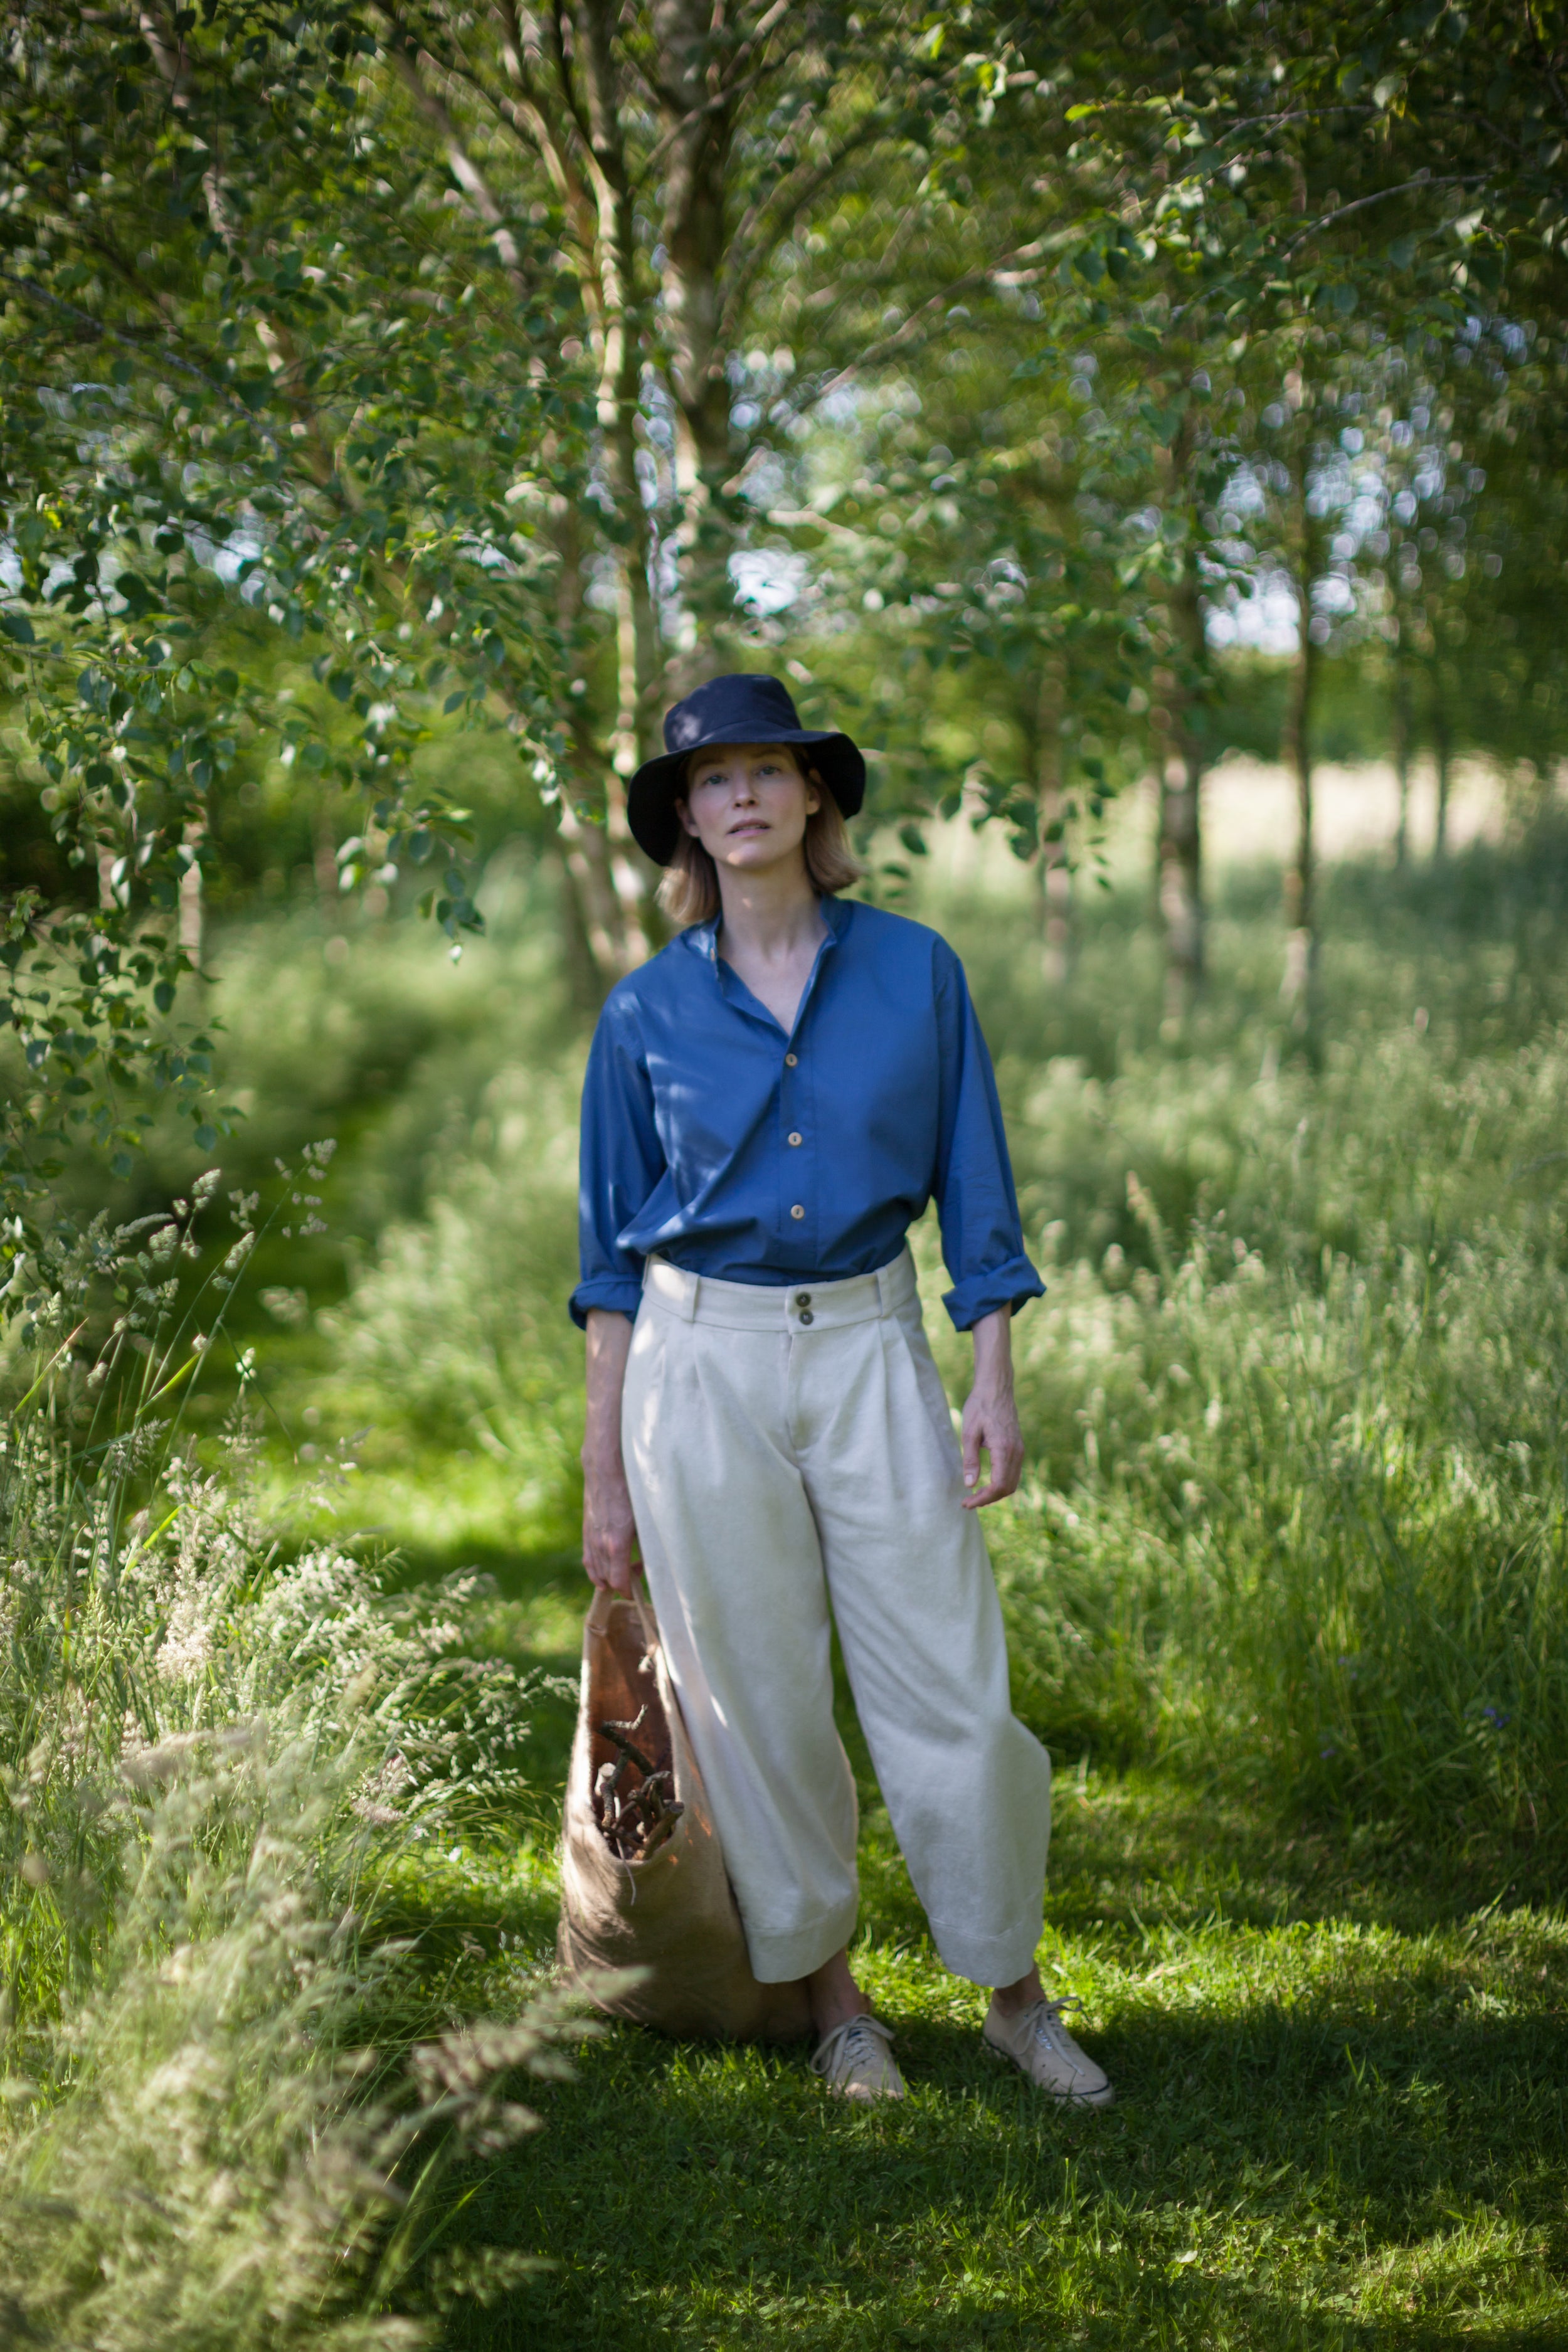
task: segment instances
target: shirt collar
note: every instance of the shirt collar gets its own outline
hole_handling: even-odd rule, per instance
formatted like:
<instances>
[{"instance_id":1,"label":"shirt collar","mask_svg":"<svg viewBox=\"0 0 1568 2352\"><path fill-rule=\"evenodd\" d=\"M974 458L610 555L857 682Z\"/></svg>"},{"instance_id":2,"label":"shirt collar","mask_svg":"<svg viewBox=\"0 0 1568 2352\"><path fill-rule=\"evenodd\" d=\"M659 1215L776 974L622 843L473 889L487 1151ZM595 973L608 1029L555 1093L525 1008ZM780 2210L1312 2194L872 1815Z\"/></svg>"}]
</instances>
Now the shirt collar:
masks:
<instances>
[{"instance_id":1,"label":"shirt collar","mask_svg":"<svg viewBox=\"0 0 1568 2352\"><path fill-rule=\"evenodd\" d=\"M681 934L683 943L716 969L718 961L716 943L722 919L721 913L703 922L690 927ZM841 899L830 893L819 896L818 903L829 936L822 944L824 950L837 942L852 918L854 902Z\"/></svg>"}]
</instances>

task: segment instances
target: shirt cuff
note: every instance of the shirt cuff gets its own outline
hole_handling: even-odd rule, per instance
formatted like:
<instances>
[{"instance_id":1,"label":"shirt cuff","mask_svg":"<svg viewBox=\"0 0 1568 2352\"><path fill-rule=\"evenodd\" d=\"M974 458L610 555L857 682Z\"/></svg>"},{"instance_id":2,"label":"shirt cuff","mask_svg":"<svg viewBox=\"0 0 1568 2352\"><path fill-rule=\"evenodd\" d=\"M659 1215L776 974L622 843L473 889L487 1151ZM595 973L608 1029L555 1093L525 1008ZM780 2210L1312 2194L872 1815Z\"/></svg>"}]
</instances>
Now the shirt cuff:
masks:
<instances>
[{"instance_id":1,"label":"shirt cuff","mask_svg":"<svg viewBox=\"0 0 1568 2352\"><path fill-rule=\"evenodd\" d=\"M585 1329L587 1314L591 1308L620 1312L635 1322L640 1307L642 1292L640 1281L631 1276L603 1276L581 1282L570 1297L571 1318L578 1328Z\"/></svg>"},{"instance_id":2,"label":"shirt cuff","mask_svg":"<svg viewBox=\"0 0 1568 2352\"><path fill-rule=\"evenodd\" d=\"M1027 1257L1020 1255L994 1268L965 1278L944 1295L943 1304L956 1329L967 1332L976 1321L997 1309L1010 1307L1016 1314L1028 1300L1045 1295L1046 1286Z\"/></svg>"}]
</instances>

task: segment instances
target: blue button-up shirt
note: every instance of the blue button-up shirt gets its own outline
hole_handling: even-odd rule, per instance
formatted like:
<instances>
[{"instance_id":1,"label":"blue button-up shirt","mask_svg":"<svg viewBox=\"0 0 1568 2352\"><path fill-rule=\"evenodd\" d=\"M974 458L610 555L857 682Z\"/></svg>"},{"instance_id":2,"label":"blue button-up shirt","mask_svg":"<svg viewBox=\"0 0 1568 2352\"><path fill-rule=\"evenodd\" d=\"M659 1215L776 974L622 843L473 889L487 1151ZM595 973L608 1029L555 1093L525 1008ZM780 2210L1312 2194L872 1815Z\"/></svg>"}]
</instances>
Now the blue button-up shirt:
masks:
<instances>
[{"instance_id":1,"label":"blue button-up shirt","mask_svg":"<svg viewBox=\"0 0 1568 2352\"><path fill-rule=\"evenodd\" d=\"M719 919L688 929L611 992L595 1034L584 1083L581 1139L581 1280L570 1305L580 1326L592 1307L637 1313L644 1261L654 1251L697 1276L762 1286L857 1276L889 1265L933 1194L952 1287L943 1301L957 1328L1041 1294L1045 1286L1026 1255L993 1070L957 955L931 929L888 912L829 897L821 901L826 929L789 1034L716 952Z\"/></svg>"}]
</instances>

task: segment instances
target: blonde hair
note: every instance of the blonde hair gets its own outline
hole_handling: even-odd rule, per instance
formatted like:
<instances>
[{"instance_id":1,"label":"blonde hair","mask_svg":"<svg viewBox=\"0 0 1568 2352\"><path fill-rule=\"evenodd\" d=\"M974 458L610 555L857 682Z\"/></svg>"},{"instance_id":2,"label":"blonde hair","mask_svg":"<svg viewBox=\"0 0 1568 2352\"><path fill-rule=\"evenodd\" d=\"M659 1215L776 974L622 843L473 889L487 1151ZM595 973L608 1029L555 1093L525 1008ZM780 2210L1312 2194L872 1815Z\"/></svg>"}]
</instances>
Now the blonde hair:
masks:
<instances>
[{"instance_id":1,"label":"blonde hair","mask_svg":"<svg viewBox=\"0 0 1568 2352\"><path fill-rule=\"evenodd\" d=\"M658 903L675 925L687 926L709 920L720 912L721 902L716 864L701 842L683 828L658 890ZM807 819L803 846L807 877L819 896L848 888L864 872L853 855L843 814L830 791L795 758L795 764L820 793L820 805ZM689 761L681 781L683 793L690 767Z\"/></svg>"}]
</instances>

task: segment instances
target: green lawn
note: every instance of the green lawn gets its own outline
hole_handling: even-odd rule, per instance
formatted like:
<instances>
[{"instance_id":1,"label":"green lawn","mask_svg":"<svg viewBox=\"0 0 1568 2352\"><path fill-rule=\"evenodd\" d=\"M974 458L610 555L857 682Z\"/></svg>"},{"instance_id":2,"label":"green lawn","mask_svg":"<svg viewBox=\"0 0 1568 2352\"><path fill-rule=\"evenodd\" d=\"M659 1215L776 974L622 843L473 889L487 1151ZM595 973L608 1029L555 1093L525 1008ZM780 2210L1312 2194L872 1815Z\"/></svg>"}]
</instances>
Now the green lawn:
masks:
<instances>
[{"instance_id":1,"label":"green lawn","mask_svg":"<svg viewBox=\"0 0 1568 2352\"><path fill-rule=\"evenodd\" d=\"M1116 2080L1120 2104L1108 2115L1059 2114L980 2048L981 1996L940 1969L847 1715L864 1807L863 1982L897 2033L912 2095L904 2107L866 2114L827 2101L800 2054L682 2045L618 2025L583 2049L573 2081L531 2093L543 2128L502 2162L469 2176L456 2236L546 2253L552 2267L495 2307L461 2306L447 2323L453 2346L597 2352L906 2347L1310 2347L1568 2343L1568 1922L1560 1912L1513 1907L1508 1887L1446 1895L1412 1855L1383 1859L1383 1882L1324 1843L1259 1831L1252 1809L1152 1776L1059 1772L1043 1967L1050 1987L1082 1998L1082 2037ZM510 1969L541 1966L554 1931L549 1827L524 1856L466 1888L476 1923L505 1928ZM491 1635L563 1665L576 1587L559 1556L491 1622ZM542 1805L559 1786L571 1709L559 1702L542 1717L537 1744Z\"/></svg>"},{"instance_id":2,"label":"green lawn","mask_svg":"<svg viewBox=\"0 0 1568 2352\"><path fill-rule=\"evenodd\" d=\"M1561 1908L1568 1818L1568 1194L1560 1144L1568 1106L1568 835L1396 877L1370 863L1330 877L1323 1049L1314 1060L1281 1036L1273 878L1237 878L1215 910L1210 999L1185 1038L1158 1036L1158 972L1135 892L1087 909L1074 987L1043 996L1025 909L981 896L931 906L969 961L1012 1124L1026 1228L1052 1286L1017 1335L1030 1487L991 1528L1014 1639L1019 1707L1054 1750L1060 1775L1043 1966L1120 2091L1109 2115L1047 2110L979 2046L982 1999L937 1967L848 1717L864 1809L863 1979L896 2035L913 2095L896 2112L847 2112L826 2100L799 2054L682 2048L621 2028L584 2045L571 2081L531 2089L542 2127L508 2158L469 2171L443 2242L543 2254L550 2266L493 2304L447 2311L443 2343L555 2352L1006 2347L1568 2345L1568 1924ZM464 1638L571 1676L586 1592L574 1557L581 1354L560 1308L571 1278L575 1038L517 1031L502 944L447 1041L386 945L362 959L341 1047L345 1066L412 1071L347 1145L332 1183L355 1248L258 1276L310 1294L310 1319L255 1327L268 1413L262 1496L286 1552L313 1535L395 1554L400 1583L478 1565L498 1578ZM534 1824L514 1851L406 1861L401 1898L426 1994L440 2014L510 2013L552 1965L552 1841L573 1708L560 1694L539 1700L529 1746ZM956 1398L965 1378L929 1234L918 1237L934 1347ZM321 992L308 955L292 951L278 985L304 1034Z\"/></svg>"}]
</instances>

